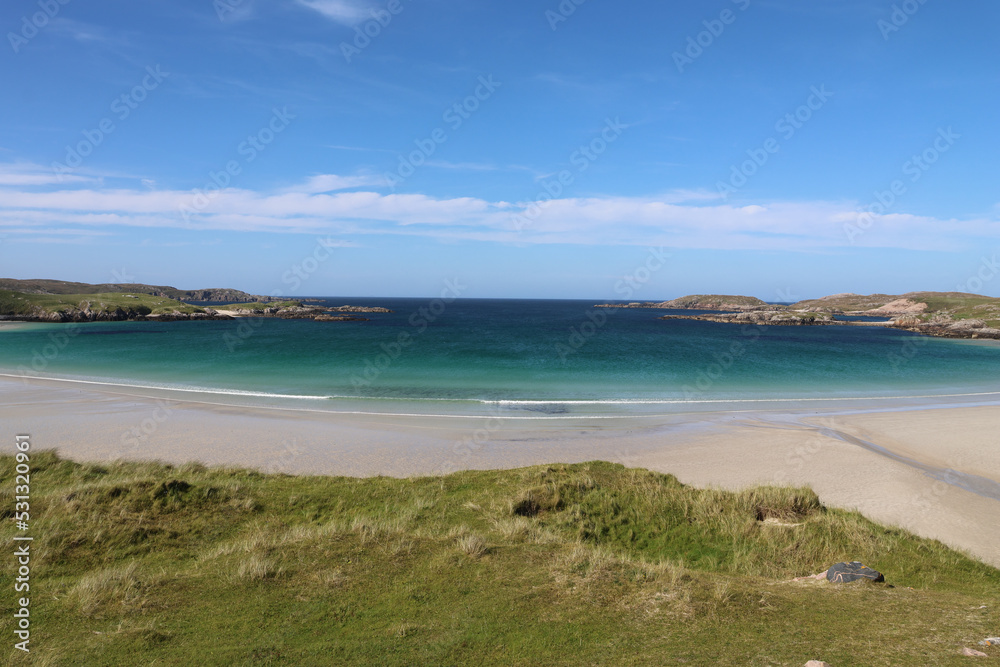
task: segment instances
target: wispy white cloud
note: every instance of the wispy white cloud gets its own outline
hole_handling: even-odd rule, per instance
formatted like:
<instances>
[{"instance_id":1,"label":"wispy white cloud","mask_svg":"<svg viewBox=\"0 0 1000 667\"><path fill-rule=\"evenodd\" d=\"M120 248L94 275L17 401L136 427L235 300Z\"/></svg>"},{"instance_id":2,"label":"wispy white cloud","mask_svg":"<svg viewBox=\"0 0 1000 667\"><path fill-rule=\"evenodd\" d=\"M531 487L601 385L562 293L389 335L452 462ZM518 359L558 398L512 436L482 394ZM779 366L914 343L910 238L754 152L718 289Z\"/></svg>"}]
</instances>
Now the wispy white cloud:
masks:
<instances>
[{"instance_id":1,"label":"wispy white cloud","mask_svg":"<svg viewBox=\"0 0 1000 667\"><path fill-rule=\"evenodd\" d=\"M380 148L360 147L337 145L327 145L326 147L331 149L340 150L364 152L378 152L393 153L397 152L389 149Z\"/></svg>"},{"instance_id":2,"label":"wispy white cloud","mask_svg":"<svg viewBox=\"0 0 1000 667\"><path fill-rule=\"evenodd\" d=\"M15 163L11 164L0 164L0 186L32 186L74 183L94 182L98 180L84 175L70 174L58 175L50 169L31 163Z\"/></svg>"},{"instance_id":3,"label":"wispy white cloud","mask_svg":"<svg viewBox=\"0 0 1000 667\"><path fill-rule=\"evenodd\" d=\"M436 160L428 160L425 164L430 167L452 170L473 171L497 171L505 169L503 167L487 163L469 163L471 162L458 163Z\"/></svg>"},{"instance_id":4,"label":"wispy white cloud","mask_svg":"<svg viewBox=\"0 0 1000 667\"><path fill-rule=\"evenodd\" d=\"M365 187L383 187L387 184L383 176L371 175L365 175L343 176L332 174L320 174L310 178L301 184L287 188L282 192L292 193L316 194Z\"/></svg>"},{"instance_id":5,"label":"wispy white cloud","mask_svg":"<svg viewBox=\"0 0 1000 667\"><path fill-rule=\"evenodd\" d=\"M473 197L439 198L421 194L385 194L378 191L381 178L370 174L312 176L296 186L270 192L230 188L210 196L195 206L197 192L159 189L153 184L120 189L66 185L41 189L16 180L17 169L0 166L0 176L14 174L0 191L0 234L55 237L86 231L107 231L125 227L256 232L323 233L339 235L346 240L367 235L406 235L451 241L462 240L524 244L659 245L683 248L773 250L819 252L851 247L896 248L920 250L963 250L994 242L1000 235L1000 219L993 217L957 220L902 213L866 216L859 221L859 203L850 201L764 202L757 205L737 206L721 202L715 192L696 190L669 191L650 197L597 197L515 202L493 201Z\"/></svg>"},{"instance_id":6,"label":"wispy white cloud","mask_svg":"<svg viewBox=\"0 0 1000 667\"><path fill-rule=\"evenodd\" d=\"M336 22L350 26L369 16L370 5L365 0L298 0L299 4L309 8Z\"/></svg>"},{"instance_id":7,"label":"wispy white cloud","mask_svg":"<svg viewBox=\"0 0 1000 667\"><path fill-rule=\"evenodd\" d=\"M121 36L112 35L109 30L101 26L77 20L67 18L63 16L58 16L52 20L53 29L78 41L85 42L96 42L117 41L121 40Z\"/></svg>"}]
</instances>

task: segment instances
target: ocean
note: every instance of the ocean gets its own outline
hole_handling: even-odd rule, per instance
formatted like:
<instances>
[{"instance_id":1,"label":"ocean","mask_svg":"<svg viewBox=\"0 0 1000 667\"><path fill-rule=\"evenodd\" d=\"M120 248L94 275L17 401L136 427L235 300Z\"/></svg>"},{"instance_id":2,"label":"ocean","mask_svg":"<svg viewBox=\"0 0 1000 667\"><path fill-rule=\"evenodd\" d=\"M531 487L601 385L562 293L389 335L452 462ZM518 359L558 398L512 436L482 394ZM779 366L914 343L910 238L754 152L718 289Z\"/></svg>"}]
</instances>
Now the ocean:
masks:
<instances>
[{"instance_id":1,"label":"ocean","mask_svg":"<svg viewBox=\"0 0 1000 667\"><path fill-rule=\"evenodd\" d=\"M661 315L687 312L640 309L601 310L582 300L462 300L324 298L321 305L365 305L390 307L392 314L369 314L366 322L322 322L260 318L226 321L88 323L76 325L40 325L0 332L0 371L12 375L68 379L110 386L129 385L166 398L315 410L409 414L489 414L536 418L673 413L684 411L842 404L855 407L897 400L971 403L1000 398L1000 346L996 342L930 338L888 328L852 326L772 327L657 319Z\"/></svg>"}]
</instances>

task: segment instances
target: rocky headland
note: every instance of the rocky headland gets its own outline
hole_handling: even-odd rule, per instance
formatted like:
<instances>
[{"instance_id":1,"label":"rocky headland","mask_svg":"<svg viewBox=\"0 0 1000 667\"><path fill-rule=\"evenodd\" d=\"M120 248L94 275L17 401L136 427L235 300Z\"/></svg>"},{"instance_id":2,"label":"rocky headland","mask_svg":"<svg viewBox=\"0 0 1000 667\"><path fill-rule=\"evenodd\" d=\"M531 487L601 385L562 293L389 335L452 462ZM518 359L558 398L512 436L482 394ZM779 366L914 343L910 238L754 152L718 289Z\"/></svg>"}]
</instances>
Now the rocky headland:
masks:
<instances>
[{"instance_id":1,"label":"rocky headland","mask_svg":"<svg viewBox=\"0 0 1000 667\"><path fill-rule=\"evenodd\" d=\"M110 291L88 293L71 291L75 289L104 289L117 286L42 280L21 281L15 280L0 280L0 320L11 321L68 323L75 322L222 320L244 317L271 317L285 319L310 319L323 322L367 321L356 314L388 313L392 311L383 307L346 305L333 307L314 305L315 299L307 306L301 301L254 300L254 295L231 289L187 291L182 294L193 296L195 301L211 301L205 297L239 299L214 307L192 304L164 295L162 289L148 286L146 291ZM8 290L5 286L20 287L28 291Z\"/></svg>"}]
</instances>

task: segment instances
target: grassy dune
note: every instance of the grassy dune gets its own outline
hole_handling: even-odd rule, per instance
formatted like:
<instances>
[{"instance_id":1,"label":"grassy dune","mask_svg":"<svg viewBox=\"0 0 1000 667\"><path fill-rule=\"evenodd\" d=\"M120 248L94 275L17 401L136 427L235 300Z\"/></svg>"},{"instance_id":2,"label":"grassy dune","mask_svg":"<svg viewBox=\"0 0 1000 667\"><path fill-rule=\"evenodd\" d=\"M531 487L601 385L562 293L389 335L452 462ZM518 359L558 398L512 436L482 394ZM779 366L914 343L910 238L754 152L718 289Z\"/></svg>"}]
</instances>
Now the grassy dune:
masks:
<instances>
[{"instance_id":1,"label":"grassy dune","mask_svg":"<svg viewBox=\"0 0 1000 667\"><path fill-rule=\"evenodd\" d=\"M407 479L296 477L230 469L131 463L82 465L39 452L32 461L32 653L28 660L8 646L8 664L66 665L589 664L800 664L817 657L835 665L966 664L959 651L991 633L1000 599L1000 572L936 543L872 523L855 513L824 508L809 489L761 488L734 493L685 487L670 476L599 462ZM882 570L893 587L866 583L840 586L787 580L856 558ZM12 508L13 458L0 457L4 483L0 508ZM0 633L11 637L14 594L0 597ZM9 548L14 530L9 519L1 530Z\"/></svg>"}]
</instances>

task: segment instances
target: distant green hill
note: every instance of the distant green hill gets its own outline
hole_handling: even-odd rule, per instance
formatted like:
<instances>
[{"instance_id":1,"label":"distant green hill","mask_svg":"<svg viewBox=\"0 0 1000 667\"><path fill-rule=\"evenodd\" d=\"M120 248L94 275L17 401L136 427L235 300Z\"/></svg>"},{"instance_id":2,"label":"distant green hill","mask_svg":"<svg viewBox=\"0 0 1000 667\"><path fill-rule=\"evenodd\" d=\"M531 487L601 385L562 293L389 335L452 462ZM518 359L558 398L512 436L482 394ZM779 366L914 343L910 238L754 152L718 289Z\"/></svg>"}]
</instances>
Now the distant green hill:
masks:
<instances>
[{"instance_id":1,"label":"distant green hill","mask_svg":"<svg viewBox=\"0 0 1000 667\"><path fill-rule=\"evenodd\" d=\"M270 302L270 297L249 294L239 290L224 288L218 288L195 290L181 290L174 287L124 283L120 284L92 284L43 279L28 280L0 279L0 289L33 294L66 295L118 293L145 294L169 298L179 301L216 301L226 303L249 302Z\"/></svg>"}]
</instances>

